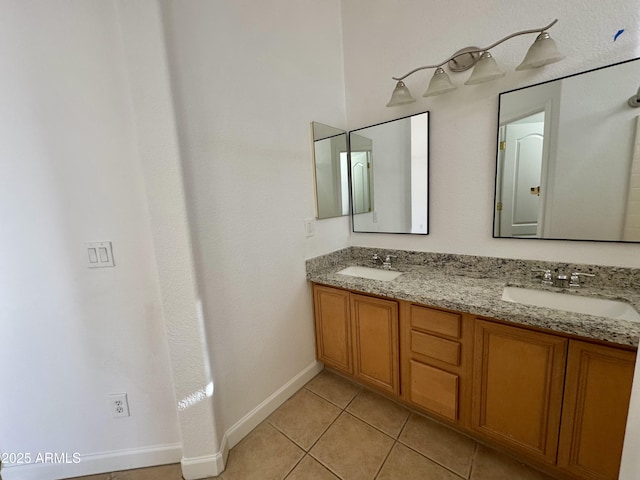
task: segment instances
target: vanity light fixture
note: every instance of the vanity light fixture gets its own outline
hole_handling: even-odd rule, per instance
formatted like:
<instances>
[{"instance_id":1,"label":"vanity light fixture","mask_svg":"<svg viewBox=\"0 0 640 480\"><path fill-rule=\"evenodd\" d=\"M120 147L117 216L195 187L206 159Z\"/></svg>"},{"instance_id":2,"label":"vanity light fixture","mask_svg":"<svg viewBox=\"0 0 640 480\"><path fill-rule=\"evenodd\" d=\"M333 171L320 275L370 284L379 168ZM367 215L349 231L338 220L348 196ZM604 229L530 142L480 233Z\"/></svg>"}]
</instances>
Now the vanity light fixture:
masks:
<instances>
[{"instance_id":1,"label":"vanity light fixture","mask_svg":"<svg viewBox=\"0 0 640 480\"><path fill-rule=\"evenodd\" d=\"M457 51L450 57L438 64L425 66L417 68L400 77L391 77L398 82L386 107L391 107L415 102L403 80L414 73L426 69L436 69L427 89L422 97L427 97L443 94L456 89L442 67L446 64L452 72L461 72L476 66L465 85L474 85L487 82L506 75L497 65L489 50L516 36L535 33L539 34L529 49L523 61L516 69L518 71L536 68L562 60L564 56L560 54L554 41L546 31L557 23L557 19L542 28L519 31L509 35L484 48L474 47L467 47Z\"/></svg>"}]
</instances>

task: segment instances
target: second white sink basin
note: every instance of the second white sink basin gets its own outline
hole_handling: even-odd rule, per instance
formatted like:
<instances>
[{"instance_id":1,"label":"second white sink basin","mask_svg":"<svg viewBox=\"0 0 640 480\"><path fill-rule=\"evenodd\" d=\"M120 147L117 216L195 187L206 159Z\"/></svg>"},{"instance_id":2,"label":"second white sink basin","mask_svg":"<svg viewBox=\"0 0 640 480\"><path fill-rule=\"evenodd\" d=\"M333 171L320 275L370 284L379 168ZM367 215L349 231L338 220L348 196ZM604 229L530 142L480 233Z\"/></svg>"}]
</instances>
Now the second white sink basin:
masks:
<instances>
[{"instance_id":1,"label":"second white sink basin","mask_svg":"<svg viewBox=\"0 0 640 480\"><path fill-rule=\"evenodd\" d=\"M572 312L616 319L621 319L636 322L640 322L640 315L630 304L620 301L574 295L549 291L507 286L503 289L502 300L516 303Z\"/></svg>"},{"instance_id":2,"label":"second white sink basin","mask_svg":"<svg viewBox=\"0 0 640 480\"><path fill-rule=\"evenodd\" d=\"M390 281L396 278L402 274L402 272L378 269L360 266L351 266L337 272L339 274L358 277L376 280Z\"/></svg>"}]
</instances>

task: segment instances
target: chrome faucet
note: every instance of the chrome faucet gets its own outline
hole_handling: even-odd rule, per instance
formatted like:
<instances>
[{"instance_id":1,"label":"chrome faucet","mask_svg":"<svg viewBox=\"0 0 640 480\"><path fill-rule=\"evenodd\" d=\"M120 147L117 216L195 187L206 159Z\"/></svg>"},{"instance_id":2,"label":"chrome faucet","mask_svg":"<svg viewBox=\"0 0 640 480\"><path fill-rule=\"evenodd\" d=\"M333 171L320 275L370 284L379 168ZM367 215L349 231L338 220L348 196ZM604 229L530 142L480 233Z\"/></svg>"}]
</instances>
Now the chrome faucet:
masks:
<instances>
[{"instance_id":1,"label":"chrome faucet","mask_svg":"<svg viewBox=\"0 0 640 480\"><path fill-rule=\"evenodd\" d=\"M550 269L531 269L532 272L543 272L541 284L547 286L554 286L560 288L576 288L580 287L580 277L594 277L595 274L584 273L580 272L573 272L570 276L556 269L556 273L553 275Z\"/></svg>"},{"instance_id":2,"label":"chrome faucet","mask_svg":"<svg viewBox=\"0 0 640 480\"><path fill-rule=\"evenodd\" d=\"M569 287L574 288L579 288L581 285L580 281L580 277L595 277L595 274L584 273L580 272L572 272L570 280Z\"/></svg>"},{"instance_id":3,"label":"chrome faucet","mask_svg":"<svg viewBox=\"0 0 640 480\"><path fill-rule=\"evenodd\" d=\"M566 274L557 270L556 269L556 273L553 279L553 286L560 288L568 288L569 286L569 276Z\"/></svg>"},{"instance_id":4,"label":"chrome faucet","mask_svg":"<svg viewBox=\"0 0 640 480\"><path fill-rule=\"evenodd\" d=\"M398 257L395 255L391 255L387 254L385 259L383 263L383 268L389 270L393 269L392 268L392 259L394 259Z\"/></svg>"},{"instance_id":5,"label":"chrome faucet","mask_svg":"<svg viewBox=\"0 0 640 480\"><path fill-rule=\"evenodd\" d=\"M376 253L375 255L374 253L371 259L373 265L376 266L379 264L383 264L383 261L381 257Z\"/></svg>"},{"instance_id":6,"label":"chrome faucet","mask_svg":"<svg viewBox=\"0 0 640 480\"><path fill-rule=\"evenodd\" d=\"M551 286L553 285L553 277L550 269L531 269L532 272L539 272L543 273L541 283L542 285Z\"/></svg>"}]
</instances>

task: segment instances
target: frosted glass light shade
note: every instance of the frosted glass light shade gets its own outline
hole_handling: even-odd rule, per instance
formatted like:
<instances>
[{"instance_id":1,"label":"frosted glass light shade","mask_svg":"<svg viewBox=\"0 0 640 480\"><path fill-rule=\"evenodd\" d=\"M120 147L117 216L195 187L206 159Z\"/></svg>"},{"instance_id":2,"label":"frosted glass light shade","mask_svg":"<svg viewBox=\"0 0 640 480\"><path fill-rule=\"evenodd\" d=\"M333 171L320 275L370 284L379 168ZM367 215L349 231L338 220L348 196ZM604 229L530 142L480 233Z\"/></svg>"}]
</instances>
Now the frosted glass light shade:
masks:
<instances>
[{"instance_id":1,"label":"frosted glass light shade","mask_svg":"<svg viewBox=\"0 0 640 480\"><path fill-rule=\"evenodd\" d=\"M451 83L451 82L448 76L440 66L435 71L433 76L429 84L428 88L422 96L425 97L434 96L446 93L457 88Z\"/></svg>"},{"instance_id":2,"label":"frosted glass light shade","mask_svg":"<svg viewBox=\"0 0 640 480\"><path fill-rule=\"evenodd\" d=\"M415 102L404 82L400 81L399 80L393 92L390 100L386 106L391 107Z\"/></svg>"},{"instance_id":3,"label":"frosted glass light shade","mask_svg":"<svg viewBox=\"0 0 640 480\"><path fill-rule=\"evenodd\" d=\"M483 52L479 60L475 66L471 75L464 85L474 85L484 83L504 76L506 73L500 70L495 60L489 52Z\"/></svg>"},{"instance_id":4,"label":"frosted glass light shade","mask_svg":"<svg viewBox=\"0 0 640 480\"><path fill-rule=\"evenodd\" d=\"M549 64L557 62L565 58L558 50L554 40L546 32L542 32L536 39L529 49L523 61L515 70L519 71L536 68Z\"/></svg>"}]
</instances>

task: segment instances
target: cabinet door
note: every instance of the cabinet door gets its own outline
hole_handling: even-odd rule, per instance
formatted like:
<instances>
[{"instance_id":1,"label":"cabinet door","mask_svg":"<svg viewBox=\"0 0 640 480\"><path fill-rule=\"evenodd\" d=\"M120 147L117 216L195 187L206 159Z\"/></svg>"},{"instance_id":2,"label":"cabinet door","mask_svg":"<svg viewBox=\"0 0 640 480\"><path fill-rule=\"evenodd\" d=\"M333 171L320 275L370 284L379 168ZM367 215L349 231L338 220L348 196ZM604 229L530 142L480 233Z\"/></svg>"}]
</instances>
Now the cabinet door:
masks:
<instances>
[{"instance_id":1,"label":"cabinet door","mask_svg":"<svg viewBox=\"0 0 640 480\"><path fill-rule=\"evenodd\" d=\"M614 348L570 340L568 359L558 462L559 466L583 478L617 480L620 464L635 363L635 353Z\"/></svg>"},{"instance_id":2,"label":"cabinet door","mask_svg":"<svg viewBox=\"0 0 640 480\"><path fill-rule=\"evenodd\" d=\"M398 338L398 306L396 302L359 295L351 293L351 307L354 360L354 373L356 377L374 386L399 395Z\"/></svg>"},{"instance_id":3,"label":"cabinet door","mask_svg":"<svg viewBox=\"0 0 640 480\"><path fill-rule=\"evenodd\" d=\"M317 357L320 361L333 368L351 374L353 373L351 350L351 331L349 297L349 292L333 288L314 285L314 301Z\"/></svg>"},{"instance_id":4,"label":"cabinet door","mask_svg":"<svg viewBox=\"0 0 640 480\"><path fill-rule=\"evenodd\" d=\"M495 440L547 463L555 463L557 451L567 346L567 339L491 322L476 320L475 336L472 417L472 425L474 429Z\"/></svg>"}]
</instances>

